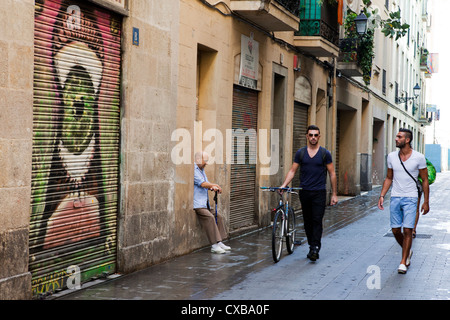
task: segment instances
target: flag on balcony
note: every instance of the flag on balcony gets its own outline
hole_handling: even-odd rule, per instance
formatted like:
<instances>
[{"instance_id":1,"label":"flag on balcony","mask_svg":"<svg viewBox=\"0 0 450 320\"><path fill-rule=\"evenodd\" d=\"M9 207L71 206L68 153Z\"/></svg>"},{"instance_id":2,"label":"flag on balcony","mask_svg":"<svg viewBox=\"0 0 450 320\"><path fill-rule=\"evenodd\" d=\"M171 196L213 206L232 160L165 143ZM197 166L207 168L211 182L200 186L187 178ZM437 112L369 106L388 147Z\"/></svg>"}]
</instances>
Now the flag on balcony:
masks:
<instances>
[{"instance_id":1,"label":"flag on balcony","mask_svg":"<svg viewBox=\"0 0 450 320\"><path fill-rule=\"evenodd\" d=\"M429 73L438 73L439 65L439 53L432 53L428 55L429 59L427 64L429 71Z\"/></svg>"},{"instance_id":2,"label":"flag on balcony","mask_svg":"<svg viewBox=\"0 0 450 320\"><path fill-rule=\"evenodd\" d=\"M346 0L346 6L351 10L356 13L359 12L362 8L362 4L361 0Z\"/></svg>"},{"instance_id":3,"label":"flag on balcony","mask_svg":"<svg viewBox=\"0 0 450 320\"><path fill-rule=\"evenodd\" d=\"M345 0L338 0L338 23L341 25L343 25L344 7L344 5L343 1Z\"/></svg>"}]
</instances>

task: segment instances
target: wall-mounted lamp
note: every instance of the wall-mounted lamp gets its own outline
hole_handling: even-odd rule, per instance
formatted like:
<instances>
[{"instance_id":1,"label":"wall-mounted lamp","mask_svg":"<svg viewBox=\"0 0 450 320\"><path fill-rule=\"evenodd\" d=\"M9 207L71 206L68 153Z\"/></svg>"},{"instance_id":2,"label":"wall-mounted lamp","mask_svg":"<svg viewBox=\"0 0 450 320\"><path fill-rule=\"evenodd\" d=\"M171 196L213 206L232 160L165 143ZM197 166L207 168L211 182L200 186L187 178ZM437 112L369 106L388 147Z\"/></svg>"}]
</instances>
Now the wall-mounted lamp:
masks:
<instances>
[{"instance_id":1,"label":"wall-mounted lamp","mask_svg":"<svg viewBox=\"0 0 450 320\"><path fill-rule=\"evenodd\" d=\"M366 15L361 11L361 12L354 20L354 21L356 25L356 29L358 34L361 35L365 34L367 31L367 21L368 19Z\"/></svg>"},{"instance_id":2,"label":"wall-mounted lamp","mask_svg":"<svg viewBox=\"0 0 450 320\"><path fill-rule=\"evenodd\" d=\"M362 10L361 13L356 17L355 17L354 21L356 28L356 30L358 35L354 38L346 38L338 40L340 41L339 46L343 53L344 52L351 52L355 50L356 50L363 35L366 34L368 27L368 19L366 15L365 15Z\"/></svg>"},{"instance_id":3,"label":"wall-mounted lamp","mask_svg":"<svg viewBox=\"0 0 450 320\"><path fill-rule=\"evenodd\" d=\"M399 97L398 100L399 103L406 103L410 100L414 100L419 96L421 89L417 82L413 89L414 95L413 97Z\"/></svg>"}]
</instances>

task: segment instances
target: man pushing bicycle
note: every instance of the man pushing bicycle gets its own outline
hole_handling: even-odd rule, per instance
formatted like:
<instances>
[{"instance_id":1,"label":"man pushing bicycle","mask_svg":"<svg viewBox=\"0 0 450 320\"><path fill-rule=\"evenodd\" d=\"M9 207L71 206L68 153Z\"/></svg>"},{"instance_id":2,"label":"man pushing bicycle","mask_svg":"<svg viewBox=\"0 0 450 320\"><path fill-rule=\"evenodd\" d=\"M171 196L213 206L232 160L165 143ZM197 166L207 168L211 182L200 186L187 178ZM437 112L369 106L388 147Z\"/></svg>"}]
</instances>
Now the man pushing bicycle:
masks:
<instances>
[{"instance_id":1,"label":"man pushing bicycle","mask_svg":"<svg viewBox=\"0 0 450 320\"><path fill-rule=\"evenodd\" d=\"M300 167L300 189L299 196L301 204L305 230L310 250L307 256L311 261L316 261L319 257L319 253L321 246L321 240L323 229L323 217L325 212L326 202L326 180L328 171L331 180L332 194L330 204L334 205L338 203L337 192L337 181L335 171L330 152L319 145L320 133L320 129L314 125L310 125L307 129L306 135L307 141L307 146L300 149L296 152L295 158L291 168L287 174L284 182L279 188L285 188L293 179L298 168Z\"/></svg>"}]
</instances>

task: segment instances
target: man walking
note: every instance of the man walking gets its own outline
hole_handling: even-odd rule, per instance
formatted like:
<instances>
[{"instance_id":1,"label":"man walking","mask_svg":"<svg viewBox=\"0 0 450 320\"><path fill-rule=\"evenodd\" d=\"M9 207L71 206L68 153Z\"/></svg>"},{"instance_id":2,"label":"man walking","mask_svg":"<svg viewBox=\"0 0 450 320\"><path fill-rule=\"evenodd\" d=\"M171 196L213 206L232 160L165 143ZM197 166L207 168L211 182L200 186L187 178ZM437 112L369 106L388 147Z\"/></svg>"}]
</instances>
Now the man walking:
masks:
<instances>
[{"instance_id":1,"label":"man walking","mask_svg":"<svg viewBox=\"0 0 450 320\"><path fill-rule=\"evenodd\" d=\"M394 236L396 240L402 248L402 255L400 264L398 268L398 273L405 274L410 263L413 252L411 249L412 241L412 232L415 226L416 210L418 203L418 187L416 182L419 175L422 179L422 184L424 197L424 201L421 208L421 212L425 215L429 212L429 187L426 161L425 156L411 148L411 142L413 138L412 132L408 129L401 128L395 138L396 146L401 150L389 153L387 160L387 175L384 181L378 203L378 208L383 211L384 197L392 184L390 207L390 225ZM403 226L403 234L401 229Z\"/></svg>"},{"instance_id":2,"label":"man walking","mask_svg":"<svg viewBox=\"0 0 450 320\"><path fill-rule=\"evenodd\" d=\"M319 145L320 134L320 130L316 125L312 125L307 128L306 139L307 137L307 147L302 148L297 151L291 168L287 174L284 182L281 187L286 187L292 180L300 166L300 190L299 195L301 204L305 230L310 250L307 256L311 261L316 261L319 257L319 253L321 246L321 240L323 229L323 217L325 212L326 202L326 181L328 172L331 181L332 193L330 204L334 205L338 203L337 194L337 181L331 154L329 151Z\"/></svg>"},{"instance_id":3,"label":"man walking","mask_svg":"<svg viewBox=\"0 0 450 320\"><path fill-rule=\"evenodd\" d=\"M221 193L222 189L219 185L209 182L204 170L209 159L208 153L203 152L199 152L195 154L194 175L194 194L193 199L194 209L199 219L201 225L207 235L209 241L212 246L211 248L211 252L221 254L232 249L221 242L226 238L226 231L222 215L217 214L217 217L213 214L209 203L208 190Z\"/></svg>"}]
</instances>

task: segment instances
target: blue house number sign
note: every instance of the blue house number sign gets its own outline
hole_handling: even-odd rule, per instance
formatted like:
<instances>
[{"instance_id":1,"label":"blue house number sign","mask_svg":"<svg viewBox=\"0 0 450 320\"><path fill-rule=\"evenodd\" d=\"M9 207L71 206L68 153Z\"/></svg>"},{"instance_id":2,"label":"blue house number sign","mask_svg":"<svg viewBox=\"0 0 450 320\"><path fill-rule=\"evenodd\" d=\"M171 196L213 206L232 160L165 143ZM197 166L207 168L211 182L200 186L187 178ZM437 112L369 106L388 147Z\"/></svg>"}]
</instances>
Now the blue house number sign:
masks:
<instances>
[{"instance_id":1,"label":"blue house number sign","mask_svg":"<svg viewBox=\"0 0 450 320\"><path fill-rule=\"evenodd\" d=\"M133 45L139 46L139 29L133 27Z\"/></svg>"}]
</instances>

